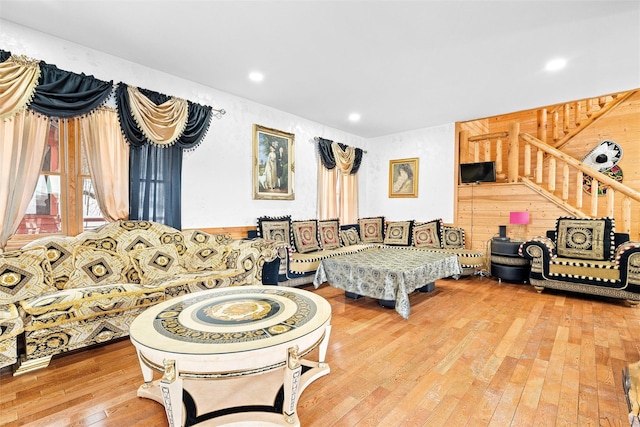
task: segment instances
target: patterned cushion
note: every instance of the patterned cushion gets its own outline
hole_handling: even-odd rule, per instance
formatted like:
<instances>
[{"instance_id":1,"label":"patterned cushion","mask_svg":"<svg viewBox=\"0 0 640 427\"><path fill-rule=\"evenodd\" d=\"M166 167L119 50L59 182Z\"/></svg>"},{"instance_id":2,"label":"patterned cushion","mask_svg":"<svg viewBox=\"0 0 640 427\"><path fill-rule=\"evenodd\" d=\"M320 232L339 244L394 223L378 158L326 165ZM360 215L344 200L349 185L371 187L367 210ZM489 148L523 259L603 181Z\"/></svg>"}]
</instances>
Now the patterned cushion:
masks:
<instances>
[{"instance_id":1,"label":"patterned cushion","mask_svg":"<svg viewBox=\"0 0 640 427\"><path fill-rule=\"evenodd\" d=\"M399 222L388 222L386 228L384 240L384 244L388 245L409 246L411 245L412 237L412 233L413 221L401 221Z\"/></svg>"},{"instance_id":2,"label":"patterned cushion","mask_svg":"<svg viewBox=\"0 0 640 427\"><path fill-rule=\"evenodd\" d=\"M16 251L7 252L0 254L0 304L9 304L55 290L51 270L51 266L46 255L46 249L43 247L35 247Z\"/></svg>"},{"instance_id":3,"label":"patterned cushion","mask_svg":"<svg viewBox=\"0 0 640 427\"><path fill-rule=\"evenodd\" d=\"M363 243L384 243L384 217L374 217L362 218L358 219L358 223L360 228L360 238Z\"/></svg>"},{"instance_id":4,"label":"patterned cushion","mask_svg":"<svg viewBox=\"0 0 640 427\"><path fill-rule=\"evenodd\" d=\"M293 242L295 250L300 253L306 253L320 250L320 245L317 236L317 220L309 220L307 221L292 221L291 228L292 226Z\"/></svg>"},{"instance_id":5,"label":"patterned cushion","mask_svg":"<svg viewBox=\"0 0 640 427\"><path fill-rule=\"evenodd\" d=\"M72 289L102 285L122 283L128 282L124 274L129 266L129 261L127 257L111 251L83 246L78 246L74 248L73 255L74 269L70 277L68 282L64 285L64 289Z\"/></svg>"},{"instance_id":6,"label":"patterned cushion","mask_svg":"<svg viewBox=\"0 0 640 427\"><path fill-rule=\"evenodd\" d=\"M340 241L339 234L340 228L338 219L334 219L330 220L322 220L318 221L318 230L320 238L320 244L323 250L330 250L335 249L340 247Z\"/></svg>"},{"instance_id":7,"label":"patterned cushion","mask_svg":"<svg viewBox=\"0 0 640 427\"><path fill-rule=\"evenodd\" d=\"M437 219L429 222L417 224L417 222L413 229L413 244L415 247L426 248L442 248L442 244L440 236L441 235L442 223L441 219Z\"/></svg>"},{"instance_id":8,"label":"patterned cushion","mask_svg":"<svg viewBox=\"0 0 640 427\"><path fill-rule=\"evenodd\" d=\"M359 234L356 228L348 228L348 229L340 231L340 235L342 242L343 246L349 246L353 245L362 244Z\"/></svg>"},{"instance_id":9,"label":"patterned cushion","mask_svg":"<svg viewBox=\"0 0 640 427\"><path fill-rule=\"evenodd\" d=\"M231 250L230 248L225 245L214 245L210 246L204 246L194 251L192 255L184 260L183 265L189 272L205 270L222 270L226 269L226 258Z\"/></svg>"},{"instance_id":10,"label":"patterned cushion","mask_svg":"<svg viewBox=\"0 0 640 427\"><path fill-rule=\"evenodd\" d=\"M142 284L146 284L158 278L184 273L186 271L180 263L178 253L176 247L172 244L132 251L129 253L131 261L138 272Z\"/></svg>"},{"instance_id":11,"label":"patterned cushion","mask_svg":"<svg viewBox=\"0 0 640 427\"><path fill-rule=\"evenodd\" d=\"M273 240L285 242L288 246L291 242L290 240L291 230L291 216L284 216L282 217L262 217L258 218L258 228L257 226L258 236L268 240Z\"/></svg>"},{"instance_id":12,"label":"patterned cushion","mask_svg":"<svg viewBox=\"0 0 640 427\"><path fill-rule=\"evenodd\" d=\"M612 260L615 255L615 223L613 218L586 219L561 217L556 221L556 252L559 257L574 258L594 260Z\"/></svg>"},{"instance_id":13,"label":"patterned cushion","mask_svg":"<svg viewBox=\"0 0 640 427\"><path fill-rule=\"evenodd\" d=\"M442 240L443 248L448 249L460 249L465 247L465 234L464 229L458 227L454 227L442 226Z\"/></svg>"}]
</instances>

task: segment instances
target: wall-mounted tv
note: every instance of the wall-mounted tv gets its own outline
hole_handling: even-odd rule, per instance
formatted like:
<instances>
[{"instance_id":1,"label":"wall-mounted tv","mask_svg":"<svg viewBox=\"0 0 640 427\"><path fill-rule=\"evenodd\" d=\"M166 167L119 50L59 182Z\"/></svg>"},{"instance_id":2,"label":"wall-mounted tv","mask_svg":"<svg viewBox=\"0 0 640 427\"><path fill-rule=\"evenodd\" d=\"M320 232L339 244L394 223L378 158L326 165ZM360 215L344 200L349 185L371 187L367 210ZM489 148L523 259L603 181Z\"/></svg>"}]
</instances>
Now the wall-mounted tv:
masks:
<instances>
[{"instance_id":1,"label":"wall-mounted tv","mask_svg":"<svg viewBox=\"0 0 640 427\"><path fill-rule=\"evenodd\" d=\"M460 164L460 178L462 183L491 182L496 182L495 162L491 161L487 162L481 162Z\"/></svg>"}]
</instances>

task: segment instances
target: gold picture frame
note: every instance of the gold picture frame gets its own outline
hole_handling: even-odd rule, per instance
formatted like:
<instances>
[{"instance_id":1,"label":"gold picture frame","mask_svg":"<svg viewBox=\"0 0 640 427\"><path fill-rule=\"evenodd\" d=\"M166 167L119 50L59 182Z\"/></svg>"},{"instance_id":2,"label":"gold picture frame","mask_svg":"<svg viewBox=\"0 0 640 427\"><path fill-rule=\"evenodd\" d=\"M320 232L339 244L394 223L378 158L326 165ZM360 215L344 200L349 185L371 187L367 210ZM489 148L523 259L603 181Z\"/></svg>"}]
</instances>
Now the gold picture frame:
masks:
<instances>
[{"instance_id":1,"label":"gold picture frame","mask_svg":"<svg viewBox=\"0 0 640 427\"><path fill-rule=\"evenodd\" d=\"M253 199L260 200L294 200L294 173L295 167L294 144L294 134L281 131L254 124L253 129Z\"/></svg>"},{"instance_id":2,"label":"gold picture frame","mask_svg":"<svg viewBox=\"0 0 640 427\"><path fill-rule=\"evenodd\" d=\"M418 158L408 158L406 159L390 160L389 169L389 198L418 198Z\"/></svg>"}]
</instances>

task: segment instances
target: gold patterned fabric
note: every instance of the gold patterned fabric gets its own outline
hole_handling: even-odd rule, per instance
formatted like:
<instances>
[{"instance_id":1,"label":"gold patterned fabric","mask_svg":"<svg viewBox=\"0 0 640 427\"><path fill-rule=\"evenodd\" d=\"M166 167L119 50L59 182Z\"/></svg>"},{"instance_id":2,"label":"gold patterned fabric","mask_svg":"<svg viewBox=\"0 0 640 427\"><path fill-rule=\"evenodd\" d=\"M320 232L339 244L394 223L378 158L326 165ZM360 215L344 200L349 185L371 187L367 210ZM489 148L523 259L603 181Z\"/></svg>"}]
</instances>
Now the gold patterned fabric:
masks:
<instances>
[{"instance_id":1,"label":"gold patterned fabric","mask_svg":"<svg viewBox=\"0 0 640 427\"><path fill-rule=\"evenodd\" d=\"M576 258L592 260L612 260L615 253L615 224L613 218L588 219L574 218L558 218L556 226L556 249L559 257Z\"/></svg>"},{"instance_id":2,"label":"gold patterned fabric","mask_svg":"<svg viewBox=\"0 0 640 427\"><path fill-rule=\"evenodd\" d=\"M465 248L465 234L464 229L457 227L442 226L442 242L443 248L448 249L461 249Z\"/></svg>"},{"instance_id":3,"label":"gold patterned fabric","mask_svg":"<svg viewBox=\"0 0 640 427\"><path fill-rule=\"evenodd\" d=\"M318 230L320 245L323 250L329 250L338 248L341 246L339 232L340 232L339 219L333 219L331 220L322 220L318 221Z\"/></svg>"},{"instance_id":4,"label":"gold patterned fabric","mask_svg":"<svg viewBox=\"0 0 640 427\"><path fill-rule=\"evenodd\" d=\"M413 221L391 221L386 224L386 229L384 237L384 245L404 246L411 246Z\"/></svg>"},{"instance_id":5,"label":"gold patterned fabric","mask_svg":"<svg viewBox=\"0 0 640 427\"><path fill-rule=\"evenodd\" d=\"M134 250L129 253L133 264L137 271L141 279L141 283L145 284L158 278L176 275L186 272L180 262L176 248L172 245L163 245L156 247L152 247L138 250Z\"/></svg>"},{"instance_id":6,"label":"gold patterned fabric","mask_svg":"<svg viewBox=\"0 0 640 427\"><path fill-rule=\"evenodd\" d=\"M76 246L73 251L73 272L63 289L71 289L126 282L125 274L129 266L129 259L126 257L115 252L96 248L81 246Z\"/></svg>"},{"instance_id":7,"label":"gold patterned fabric","mask_svg":"<svg viewBox=\"0 0 640 427\"><path fill-rule=\"evenodd\" d=\"M340 235L342 242L343 246L349 246L353 245L362 244L357 228L349 228L340 231Z\"/></svg>"},{"instance_id":8,"label":"gold patterned fabric","mask_svg":"<svg viewBox=\"0 0 640 427\"><path fill-rule=\"evenodd\" d=\"M442 248L441 231L442 227L442 223L440 219L438 219L424 223L416 223L413 229L413 243L415 247L422 248Z\"/></svg>"},{"instance_id":9,"label":"gold patterned fabric","mask_svg":"<svg viewBox=\"0 0 640 427\"><path fill-rule=\"evenodd\" d=\"M369 217L367 218L359 218L358 223L360 231L360 240L364 243L384 243L384 217Z\"/></svg>"},{"instance_id":10,"label":"gold patterned fabric","mask_svg":"<svg viewBox=\"0 0 640 427\"><path fill-rule=\"evenodd\" d=\"M8 252L0 254L0 304L10 304L38 295L54 291L52 280L51 266L46 256L46 251L44 247L34 247L34 248Z\"/></svg>"},{"instance_id":11,"label":"gold patterned fabric","mask_svg":"<svg viewBox=\"0 0 640 427\"><path fill-rule=\"evenodd\" d=\"M310 220L308 221L292 221L291 225L294 245L296 251L300 253L306 253L320 250L320 245L317 236L317 220Z\"/></svg>"},{"instance_id":12,"label":"gold patterned fabric","mask_svg":"<svg viewBox=\"0 0 640 427\"><path fill-rule=\"evenodd\" d=\"M39 61L22 56L11 56L5 61L0 63L0 121L14 116L19 112L25 109L31 101L34 95L37 84L40 77L40 70Z\"/></svg>"},{"instance_id":13,"label":"gold patterned fabric","mask_svg":"<svg viewBox=\"0 0 640 427\"><path fill-rule=\"evenodd\" d=\"M23 332L23 321L19 314L15 304L0 304L0 368L14 364L18 360L17 351L17 336Z\"/></svg>"}]
</instances>

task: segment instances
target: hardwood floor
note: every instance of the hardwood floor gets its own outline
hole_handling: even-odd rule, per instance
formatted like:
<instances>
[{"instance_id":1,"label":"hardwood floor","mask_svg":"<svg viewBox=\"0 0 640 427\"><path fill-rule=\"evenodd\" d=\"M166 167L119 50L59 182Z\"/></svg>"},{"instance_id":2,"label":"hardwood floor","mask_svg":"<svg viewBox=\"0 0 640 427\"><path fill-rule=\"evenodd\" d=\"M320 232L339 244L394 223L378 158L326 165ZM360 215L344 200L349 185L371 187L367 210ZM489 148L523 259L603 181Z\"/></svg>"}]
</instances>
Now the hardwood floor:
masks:
<instances>
[{"instance_id":1,"label":"hardwood floor","mask_svg":"<svg viewBox=\"0 0 640 427\"><path fill-rule=\"evenodd\" d=\"M435 292L411 295L411 317L404 321L394 310L382 308L371 298L346 299L343 292L325 285L319 289L305 288L323 296L331 303L333 312L331 337L327 360L331 367L331 373L312 384L302 394L298 407L302 426L579 426L628 426L627 409L621 383L623 367L640 359L640 308L631 308L620 301L549 291L538 294L531 286L501 283L491 278L473 277L456 281L451 279L437 281ZM48 368L16 377L4 372L0 377L0 425L12 426L167 426L164 410L159 403L135 396L142 379L133 345L127 339L54 359Z\"/></svg>"}]
</instances>

